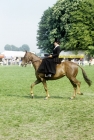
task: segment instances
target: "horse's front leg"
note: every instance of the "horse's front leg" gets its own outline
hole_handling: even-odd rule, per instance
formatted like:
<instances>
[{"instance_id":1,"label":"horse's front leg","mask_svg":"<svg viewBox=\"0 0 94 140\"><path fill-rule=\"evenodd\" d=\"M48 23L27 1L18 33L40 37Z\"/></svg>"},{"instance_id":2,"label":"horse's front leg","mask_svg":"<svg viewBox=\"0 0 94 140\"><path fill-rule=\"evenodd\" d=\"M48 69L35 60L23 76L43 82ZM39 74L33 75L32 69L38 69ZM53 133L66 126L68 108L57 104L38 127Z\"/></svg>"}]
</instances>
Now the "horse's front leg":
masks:
<instances>
[{"instance_id":1,"label":"horse's front leg","mask_svg":"<svg viewBox=\"0 0 94 140\"><path fill-rule=\"evenodd\" d=\"M46 93L46 95L45 99L48 99L50 97L48 92L46 80L44 78L42 82Z\"/></svg>"},{"instance_id":2,"label":"horse's front leg","mask_svg":"<svg viewBox=\"0 0 94 140\"><path fill-rule=\"evenodd\" d=\"M32 84L31 85L31 95L32 99L34 96L33 92L33 88L35 85L40 83L41 81L42 80L38 79Z\"/></svg>"}]
</instances>

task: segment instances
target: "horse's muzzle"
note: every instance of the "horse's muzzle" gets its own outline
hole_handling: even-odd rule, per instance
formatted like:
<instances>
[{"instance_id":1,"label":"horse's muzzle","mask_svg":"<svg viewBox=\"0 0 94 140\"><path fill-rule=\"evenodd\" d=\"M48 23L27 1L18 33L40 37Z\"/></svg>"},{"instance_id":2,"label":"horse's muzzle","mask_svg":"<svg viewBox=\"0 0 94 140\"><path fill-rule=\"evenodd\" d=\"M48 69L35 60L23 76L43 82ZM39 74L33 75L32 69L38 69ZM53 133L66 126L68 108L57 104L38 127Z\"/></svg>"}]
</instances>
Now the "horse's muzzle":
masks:
<instances>
[{"instance_id":1,"label":"horse's muzzle","mask_svg":"<svg viewBox=\"0 0 94 140\"><path fill-rule=\"evenodd\" d=\"M26 68L27 64L28 63L23 64L22 62L21 64L22 68L24 65Z\"/></svg>"}]
</instances>

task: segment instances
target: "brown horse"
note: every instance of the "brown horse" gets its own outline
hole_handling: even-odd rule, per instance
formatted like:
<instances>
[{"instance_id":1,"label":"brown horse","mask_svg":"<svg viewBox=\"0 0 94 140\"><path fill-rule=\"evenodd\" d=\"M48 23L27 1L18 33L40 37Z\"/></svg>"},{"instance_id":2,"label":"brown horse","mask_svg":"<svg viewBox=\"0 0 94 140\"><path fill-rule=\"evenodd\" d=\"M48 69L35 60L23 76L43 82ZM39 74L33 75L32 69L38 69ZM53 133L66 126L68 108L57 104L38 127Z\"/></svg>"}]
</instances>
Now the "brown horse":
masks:
<instances>
[{"instance_id":1,"label":"brown horse","mask_svg":"<svg viewBox=\"0 0 94 140\"><path fill-rule=\"evenodd\" d=\"M89 79L86 74L82 67L81 67L77 64L70 61L61 62L61 64L57 64L56 67L56 74L51 77L45 77L45 74L41 73L38 73L37 71L42 61L42 59L33 53L29 52L26 52L23 58L21 65L24 66L25 64L25 66L31 61L33 65L35 70L35 74L37 79L31 86L31 91L32 99L34 95L33 94L33 87L37 84L38 84L42 82L47 95L45 99L48 99L50 97L48 91L47 87L46 80L55 80L63 77L66 76L70 81L73 86L74 90L73 97L72 95L71 99L75 98L76 94L78 93L79 95L83 94L80 92L80 86L81 82L76 79L76 77L78 73L78 67L80 67L82 71L83 77L87 84L90 86L92 82Z\"/></svg>"}]
</instances>

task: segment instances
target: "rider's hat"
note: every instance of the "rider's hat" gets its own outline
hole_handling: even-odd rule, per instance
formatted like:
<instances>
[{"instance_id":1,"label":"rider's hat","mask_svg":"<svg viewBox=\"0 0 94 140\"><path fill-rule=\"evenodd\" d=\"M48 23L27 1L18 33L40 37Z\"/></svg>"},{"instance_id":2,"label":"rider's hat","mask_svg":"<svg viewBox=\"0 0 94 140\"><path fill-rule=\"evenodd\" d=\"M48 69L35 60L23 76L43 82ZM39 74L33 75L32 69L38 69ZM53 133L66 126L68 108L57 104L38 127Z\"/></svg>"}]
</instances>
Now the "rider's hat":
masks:
<instances>
[{"instance_id":1,"label":"rider's hat","mask_svg":"<svg viewBox=\"0 0 94 140\"><path fill-rule=\"evenodd\" d=\"M55 42L59 44L60 44L60 41L56 38L55 37L54 44Z\"/></svg>"}]
</instances>

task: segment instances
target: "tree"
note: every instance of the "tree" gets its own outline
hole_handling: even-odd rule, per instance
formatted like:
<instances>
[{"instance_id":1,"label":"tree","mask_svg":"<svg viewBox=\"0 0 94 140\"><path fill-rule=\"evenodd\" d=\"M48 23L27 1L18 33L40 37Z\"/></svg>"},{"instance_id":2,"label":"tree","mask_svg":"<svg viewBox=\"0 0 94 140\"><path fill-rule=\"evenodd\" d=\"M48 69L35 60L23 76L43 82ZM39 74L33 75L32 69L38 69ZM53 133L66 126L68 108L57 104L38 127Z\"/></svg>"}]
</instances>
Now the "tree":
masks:
<instances>
[{"instance_id":1,"label":"tree","mask_svg":"<svg viewBox=\"0 0 94 140\"><path fill-rule=\"evenodd\" d=\"M58 0L56 4L51 8L47 9L44 13L39 24L38 36L37 39L39 48L44 50L51 51L52 49L52 43L55 37L59 38L61 43L61 48L65 50L79 50L79 49L83 50L87 50L88 53L93 54L94 52L94 39L93 41L94 35L94 1L92 0Z\"/></svg>"},{"instance_id":2,"label":"tree","mask_svg":"<svg viewBox=\"0 0 94 140\"><path fill-rule=\"evenodd\" d=\"M53 26L53 23L51 23L52 19L52 10L53 9L49 8L45 11L44 12L44 13L42 17L40 22L39 23L39 30L37 32L37 43L38 41L37 45L40 47L38 48L46 51L49 52L52 50L53 45L51 44L50 35L51 26Z\"/></svg>"},{"instance_id":3,"label":"tree","mask_svg":"<svg viewBox=\"0 0 94 140\"><path fill-rule=\"evenodd\" d=\"M11 50L14 51L19 51L19 48L13 45L11 45Z\"/></svg>"},{"instance_id":4,"label":"tree","mask_svg":"<svg viewBox=\"0 0 94 140\"><path fill-rule=\"evenodd\" d=\"M77 50L81 49L82 50L88 50L89 53L91 53L90 46L94 46L94 40L93 42L94 33L92 29L94 29L93 24L94 26L94 19L93 21L94 13L94 9L93 11L94 5L93 3L92 5L92 0L91 1L85 0L84 1L80 1L78 5L76 3L77 9L77 10L70 11L70 29L68 30L66 35L65 36L65 41L66 41L68 42L64 44L64 48L66 49L75 50L75 49Z\"/></svg>"},{"instance_id":5,"label":"tree","mask_svg":"<svg viewBox=\"0 0 94 140\"><path fill-rule=\"evenodd\" d=\"M11 50L11 46L8 44L6 44L4 48L4 50L9 50L10 51Z\"/></svg>"},{"instance_id":6,"label":"tree","mask_svg":"<svg viewBox=\"0 0 94 140\"><path fill-rule=\"evenodd\" d=\"M30 51L30 49L28 45L27 44L23 44L19 49L21 51Z\"/></svg>"},{"instance_id":7,"label":"tree","mask_svg":"<svg viewBox=\"0 0 94 140\"><path fill-rule=\"evenodd\" d=\"M30 51L30 49L28 45L26 44L24 44L20 47L19 48L13 45L11 45L7 44L6 46L5 44L4 50L13 51Z\"/></svg>"},{"instance_id":8,"label":"tree","mask_svg":"<svg viewBox=\"0 0 94 140\"><path fill-rule=\"evenodd\" d=\"M19 50L16 46L7 44L6 46L5 44L4 50L13 51L18 51Z\"/></svg>"}]
</instances>

